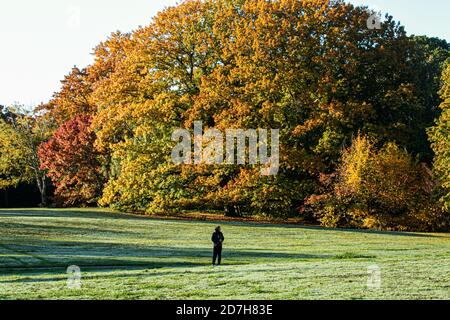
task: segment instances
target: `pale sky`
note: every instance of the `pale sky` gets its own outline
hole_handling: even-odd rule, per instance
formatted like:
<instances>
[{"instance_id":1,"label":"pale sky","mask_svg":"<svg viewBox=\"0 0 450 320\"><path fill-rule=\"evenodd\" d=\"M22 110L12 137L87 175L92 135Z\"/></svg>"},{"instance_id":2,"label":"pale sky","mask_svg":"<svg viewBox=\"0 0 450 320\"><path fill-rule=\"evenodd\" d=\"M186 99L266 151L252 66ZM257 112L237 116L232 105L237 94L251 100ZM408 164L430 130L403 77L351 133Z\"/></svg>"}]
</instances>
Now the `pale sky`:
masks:
<instances>
[{"instance_id":1,"label":"pale sky","mask_svg":"<svg viewBox=\"0 0 450 320\"><path fill-rule=\"evenodd\" d=\"M93 61L92 52L95 46L112 32L118 30L125 32L131 31L141 25L147 25L153 15L164 7L176 4L178 0L9 0L0 0L0 105L23 104L30 107L49 100L54 92L60 88L60 81L74 66L85 67ZM380 11L390 13L405 26L409 34L422 34L439 37L450 41L450 20L447 16L450 12L450 0L351 0L356 4L366 4Z\"/></svg>"}]
</instances>

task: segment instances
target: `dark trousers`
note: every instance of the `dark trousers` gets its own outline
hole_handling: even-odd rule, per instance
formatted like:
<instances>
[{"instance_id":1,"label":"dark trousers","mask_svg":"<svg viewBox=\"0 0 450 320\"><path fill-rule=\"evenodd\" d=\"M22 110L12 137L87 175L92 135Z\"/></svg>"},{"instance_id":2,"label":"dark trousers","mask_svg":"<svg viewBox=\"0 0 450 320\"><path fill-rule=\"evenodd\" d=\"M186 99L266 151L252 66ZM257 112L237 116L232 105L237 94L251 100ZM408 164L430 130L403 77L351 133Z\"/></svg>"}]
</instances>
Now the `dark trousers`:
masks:
<instances>
[{"instance_id":1,"label":"dark trousers","mask_svg":"<svg viewBox=\"0 0 450 320\"><path fill-rule=\"evenodd\" d=\"M221 263L221 257L222 249L222 245L215 245L213 251L213 265L215 265L216 261L217 258L218 260L218 265L222 264Z\"/></svg>"}]
</instances>

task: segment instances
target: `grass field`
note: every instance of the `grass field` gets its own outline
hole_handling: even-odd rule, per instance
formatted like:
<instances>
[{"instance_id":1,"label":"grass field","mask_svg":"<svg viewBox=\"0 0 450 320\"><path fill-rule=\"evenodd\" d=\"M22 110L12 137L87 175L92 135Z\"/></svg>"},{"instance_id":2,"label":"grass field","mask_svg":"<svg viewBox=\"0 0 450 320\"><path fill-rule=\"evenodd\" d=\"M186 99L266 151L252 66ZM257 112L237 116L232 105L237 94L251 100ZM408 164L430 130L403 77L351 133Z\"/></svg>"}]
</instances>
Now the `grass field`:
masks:
<instances>
[{"instance_id":1,"label":"grass field","mask_svg":"<svg viewBox=\"0 0 450 320\"><path fill-rule=\"evenodd\" d=\"M212 222L159 220L95 210L0 210L0 299L450 299L450 234L417 234L325 229L284 225L273 225L230 222L221 224L225 237L223 266L213 268L210 264L211 245L210 236L216 224ZM66 269L70 265L78 265L81 269L82 284L80 289L68 289ZM381 288L367 287L368 266L377 265L381 271Z\"/></svg>"}]
</instances>

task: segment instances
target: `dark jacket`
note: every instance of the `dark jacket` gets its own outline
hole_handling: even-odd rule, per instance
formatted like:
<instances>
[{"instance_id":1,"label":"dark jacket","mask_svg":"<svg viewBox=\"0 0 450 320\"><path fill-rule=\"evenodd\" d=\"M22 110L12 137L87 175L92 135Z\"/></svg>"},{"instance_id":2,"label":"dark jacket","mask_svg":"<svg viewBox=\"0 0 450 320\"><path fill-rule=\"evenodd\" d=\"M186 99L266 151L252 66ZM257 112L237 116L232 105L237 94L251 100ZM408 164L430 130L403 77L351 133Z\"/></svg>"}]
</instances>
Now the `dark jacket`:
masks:
<instances>
[{"instance_id":1,"label":"dark jacket","mask_svg":"<svg viewBox=\"0 0 450 320\"><path fill-rule=\"evenodd\" d=\"M215 231L212 235L212 237L211 239L215 246L221 246L224 240L224 238L223 233L219 231Z\"/></svg>"}]
</instances>

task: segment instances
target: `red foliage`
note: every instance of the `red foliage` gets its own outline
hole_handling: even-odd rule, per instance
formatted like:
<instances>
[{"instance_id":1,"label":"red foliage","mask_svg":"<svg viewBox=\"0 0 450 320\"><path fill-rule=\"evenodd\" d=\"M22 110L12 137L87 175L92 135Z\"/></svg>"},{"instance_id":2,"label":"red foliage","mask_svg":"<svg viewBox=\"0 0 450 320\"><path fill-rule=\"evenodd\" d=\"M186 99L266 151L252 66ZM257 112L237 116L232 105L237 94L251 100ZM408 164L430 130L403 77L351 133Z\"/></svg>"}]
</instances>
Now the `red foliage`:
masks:
<instances>
[{"instance_id":1,"label":"red foliage","mask_svg":"<svg viewBox=\"0 0 450 320\"><path fill-rule=\"evenodd\" d=\"M95 202L102 188L102 180L100 157L101 155L94 149L95 134L90 128L92 120L90 115L82 114L62 124L50 140L40 145L38 152L42 169L48 171L47 175L56 187L55 195L59 201L64 205L81 205Z\"/></svg>"}]
</instances>

